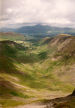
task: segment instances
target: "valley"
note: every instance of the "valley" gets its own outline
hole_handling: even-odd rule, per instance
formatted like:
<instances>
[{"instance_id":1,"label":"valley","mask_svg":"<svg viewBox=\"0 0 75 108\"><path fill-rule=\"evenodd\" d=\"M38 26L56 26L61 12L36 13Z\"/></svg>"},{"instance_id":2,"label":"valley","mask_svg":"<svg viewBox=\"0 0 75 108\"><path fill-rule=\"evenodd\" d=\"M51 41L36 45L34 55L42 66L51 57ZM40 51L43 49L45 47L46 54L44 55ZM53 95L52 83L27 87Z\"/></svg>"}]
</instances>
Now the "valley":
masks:
<instances>
[{"instance_id":1,"label":"valley","mask_svg":"<svg viewBox=\"0 0 75 108\"><path fill-rule=\"evenodd\" d=\"M52 99L53 99L66 96L70 94L71 94L75 87L75 36L73 36L66 34L60 34L56 36L52 37L48 37L40 38L36 41L35 42L35 38L25 37L23 34L13 33L10 32L6 33L0 33L0 104L1 108L19 108L19 106L23 106L29 104L42 102L43 103ZM54 107L56 108L60 108L60 106L58 107ZM36 108L39 108L37 107L33 106Z\"/></svg>"}]
</instances>

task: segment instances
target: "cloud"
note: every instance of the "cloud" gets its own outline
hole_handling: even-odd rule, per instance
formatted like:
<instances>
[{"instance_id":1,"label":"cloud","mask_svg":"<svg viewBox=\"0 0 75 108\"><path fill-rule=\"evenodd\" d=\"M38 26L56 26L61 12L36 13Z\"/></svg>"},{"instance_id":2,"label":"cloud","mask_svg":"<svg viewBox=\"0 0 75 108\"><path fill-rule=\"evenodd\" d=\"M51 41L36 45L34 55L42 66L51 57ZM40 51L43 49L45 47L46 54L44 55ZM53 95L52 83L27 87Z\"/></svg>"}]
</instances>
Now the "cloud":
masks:
<instances>
[{"instance_id":1,"label":"cloud","mask_svg":"<svg viewBox=\"0 0 75 108\"><path fill-rule=\"evenodd\" d=\"M0 17L0 24L2 27L7 26L13 25L11 26L14 27L14 25L25 23L45 23L55 26L53 25L57 26L61 26L65 27L63 26L70 27L75 27L75 0L0 0L2 7L1 6Z\"/></svg>"}]
</instances>

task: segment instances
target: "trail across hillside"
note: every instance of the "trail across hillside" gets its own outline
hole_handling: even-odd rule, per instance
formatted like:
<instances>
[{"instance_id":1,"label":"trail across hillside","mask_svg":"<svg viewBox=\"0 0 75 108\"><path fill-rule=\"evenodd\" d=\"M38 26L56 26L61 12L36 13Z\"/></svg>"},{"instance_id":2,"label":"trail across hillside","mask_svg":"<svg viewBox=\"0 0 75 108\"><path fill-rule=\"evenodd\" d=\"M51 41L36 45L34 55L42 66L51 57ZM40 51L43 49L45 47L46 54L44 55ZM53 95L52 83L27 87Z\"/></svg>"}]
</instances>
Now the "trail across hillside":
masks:
<instances>
[{"instance_id":1,"label":"trail across hillside","mask_svg":"<svg viewBox=\"0 0 75 108\"><path fill-rule=\"evenodd\" d=\"M40 104L36 104L38 103L34 104L30 104L22 106L16 107L19 108L46 108L46 105Z\"/></svg>"}]
</instances>

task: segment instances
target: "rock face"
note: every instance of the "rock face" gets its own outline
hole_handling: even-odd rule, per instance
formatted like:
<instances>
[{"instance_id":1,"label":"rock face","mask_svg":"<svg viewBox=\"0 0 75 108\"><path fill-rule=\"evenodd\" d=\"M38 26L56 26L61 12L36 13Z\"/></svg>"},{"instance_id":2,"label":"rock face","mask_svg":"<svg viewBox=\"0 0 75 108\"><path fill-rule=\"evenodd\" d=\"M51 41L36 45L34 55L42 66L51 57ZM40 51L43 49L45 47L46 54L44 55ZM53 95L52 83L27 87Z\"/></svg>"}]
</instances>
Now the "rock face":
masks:
<instances>
[{"instance_id":1,"label":"rock face","mask_svg":"<svg viewBox=\"0 0 75 108\"><path fill-rule=\"evenodd\" d=\"M73 92L71 95L71 96L75 96L75 88Z\"/></svg>"}]
</instances>

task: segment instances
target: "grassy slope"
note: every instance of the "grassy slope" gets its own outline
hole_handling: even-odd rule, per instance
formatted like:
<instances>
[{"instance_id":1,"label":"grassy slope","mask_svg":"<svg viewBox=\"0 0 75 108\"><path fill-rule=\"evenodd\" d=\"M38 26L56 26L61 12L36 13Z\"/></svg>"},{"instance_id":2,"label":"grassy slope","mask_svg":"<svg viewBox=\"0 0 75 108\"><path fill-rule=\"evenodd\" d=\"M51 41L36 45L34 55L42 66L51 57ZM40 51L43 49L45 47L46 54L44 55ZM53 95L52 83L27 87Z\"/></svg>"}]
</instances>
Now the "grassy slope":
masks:
<instances>
[{"instance_id":1,"label":"grassy slope","mask_svg":"<svg viewBox=\"0 0 75 108\"><path fill-rule=\"evenodd\" d=\"M21 40L19 41L23 40L21 41L25 40L25 37L23 35L15 33L10 32L6 33L0 32L0 40L5 40L6 39L7 40L18 41Z\"/></svg>"},{"instance_id":2,"label":"grassy slope","mask_svg":"<svg viewBox=\"0 0 75 108\"><path fill-rule=\"evenodd\" d=\"M71 92L74 88L73 84L71 84L69 83L73 81L70 81L70 79L68 83L65 79L64 81L67 83L63 84L65 83L61 80L60 81L59 74L61 73L61 77L62 77L63 71L61 72L62 67L64 67L64 71L67 72L69 71L66 69L67 67L71 68L68 63L66 67L65 66L65 61L64 61L60 59L54 60L53 61L52 56L55 52L56 48L57 47L53 46L50 48L46 47L49 45L36 46L38 47L34 46L33 46L31 51L31 48L26 49L24 46L24 41L22 45L21 43L20 45L14 42L10 41L5 41L5 43L1 42L0 43L1 48L0 49L0 78L1 76L0 93L3 95L0 97L4 98L4 101L0 99L0 101L4 107L7 106L12 106L9 101L15 101L11 99L11 97L17 97L19 98L15 100L20 100L21 103L15 103L13 102L14 105L23 104L25 104L24 103L21 98L25 99L37 97L39 99L46 98L45 95L49 95L51 91L52 92L54 93L52 94L56 94L59 89L59 91L67 92ZM6 103L4 96L7 98L8 98L8 101ZM66 76L68 76L68 72L67 74ZM72 64L74 64L73 61ZM70 60L72 61L71 58ZM63 74L65 75L65 73ZM4 84L5 82L5 86ZM57 70L59 71L56 71ZM61 94L62 96L62 93Z\"/></svg>"}]
</instances>

